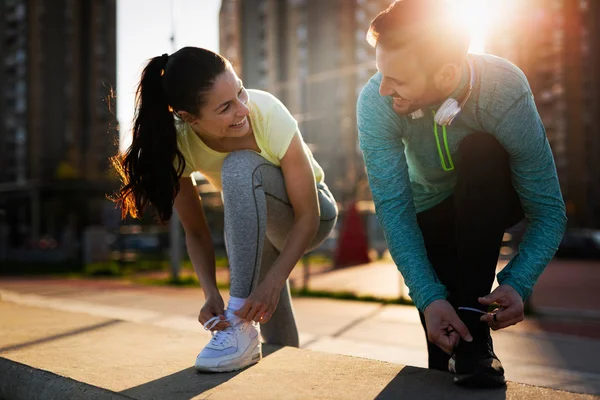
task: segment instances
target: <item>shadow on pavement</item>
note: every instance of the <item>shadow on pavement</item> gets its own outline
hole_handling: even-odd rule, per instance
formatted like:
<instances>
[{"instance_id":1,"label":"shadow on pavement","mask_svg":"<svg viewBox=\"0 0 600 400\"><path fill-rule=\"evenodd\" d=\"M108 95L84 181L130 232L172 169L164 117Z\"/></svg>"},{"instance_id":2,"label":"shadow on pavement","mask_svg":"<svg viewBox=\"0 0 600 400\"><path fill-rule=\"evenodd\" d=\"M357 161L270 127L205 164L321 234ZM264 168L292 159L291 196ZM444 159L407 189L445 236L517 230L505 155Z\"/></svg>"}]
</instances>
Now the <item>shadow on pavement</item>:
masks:
<instances>
[{"instance_id":1,"label":"shadow on pavement","mask_svg":"<svg viewBox=\"0 0 600 400\"><path fill-rule=\"evenodd\" d=\"M0 353L21 349L27 347L49 342L67 337L73 336L87 332L115 325L124 322L121 320L114 319L108 321L82 328L77 329L59 334L22 343L8 346L0 348Z\"/></svg>"},{"instance_id":2,"label":"shadow on pavement","mask_svg":"<svg viewBox=\"0 0 600 400\"><path fill-rule=\"evenodd\" d=\"M453 375L439 371L427 370L420 368L406 366L387 385L375 399L382 400L406 398L416 399L420 398L451 399L463 398L489 400L504 400L507 398L506 393L506 387L499 389L468 389L457 386L453 383Z\"/></svg>"},{"instance_id":3,"label":"shadow on pavement","mask_svg":"<svg viewBox=\"0 0 600 400\"><path fill-rule=\"evenodd\" d=\"M193 366L173 374L120 392L120 394L134 398L149 399L188 400L205 392L223 384L245 371L244 370L227 373L197 373ZM267 357L280 349L280 346L268 345L263 345L263 357Z\"/></svg>"}]
</instances>

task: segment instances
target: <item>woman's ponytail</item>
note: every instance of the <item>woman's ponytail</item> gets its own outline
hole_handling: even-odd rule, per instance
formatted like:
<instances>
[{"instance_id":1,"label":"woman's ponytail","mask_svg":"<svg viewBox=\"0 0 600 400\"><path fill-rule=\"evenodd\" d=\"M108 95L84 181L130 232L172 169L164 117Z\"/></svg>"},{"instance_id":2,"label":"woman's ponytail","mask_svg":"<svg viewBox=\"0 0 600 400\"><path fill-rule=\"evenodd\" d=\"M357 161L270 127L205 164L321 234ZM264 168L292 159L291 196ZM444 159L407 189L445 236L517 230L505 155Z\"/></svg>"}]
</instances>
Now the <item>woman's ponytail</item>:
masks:
<instances>
[{"instance_id":1,"label":"woman's ponytail","mask_svg":"<svg viewBox=\"0 0 600 400\"><path fill-rule=\"evenodd\" d=\"M185 167L185 160L177 145L177 135L173 113L170 107L163 83L163 78L169 57L165 54L150 60L143 71L136 93L136 110L132 132L133 138L131 145L124 155L117 155L111 159L112 164L124 184L113 199L121 206L123 219L129 214L138 219L149 204L153 206L162 222L169 220L172 215L172 209L175 197L179 190L179 180Z\"/></svg>"},{"instance_id":2,"label":"woman's ponytail","mask_svg":"<svg viewBox=\"0 0 600 400\"><path fill-rule=\"evenodd\" d=\"M161 222L166 222L172 215L173 204L179 190L179 181L185 169L185 159L178 147L177 134L173 112L185 111L190 114L200 117L200 111L206 100L206 94L210 92L217 77L232 65L225 58L209 50L193 47L185 47L170 55L165 54L150 60L143 71L136 93L136 110L132 132L133 142L125 154L118 154L111 158L112 165L122 182L122 188L111 198L121 207L123 219L128 215L139 218L149 204L154 208Z\"/></svg>"}]
</instances>

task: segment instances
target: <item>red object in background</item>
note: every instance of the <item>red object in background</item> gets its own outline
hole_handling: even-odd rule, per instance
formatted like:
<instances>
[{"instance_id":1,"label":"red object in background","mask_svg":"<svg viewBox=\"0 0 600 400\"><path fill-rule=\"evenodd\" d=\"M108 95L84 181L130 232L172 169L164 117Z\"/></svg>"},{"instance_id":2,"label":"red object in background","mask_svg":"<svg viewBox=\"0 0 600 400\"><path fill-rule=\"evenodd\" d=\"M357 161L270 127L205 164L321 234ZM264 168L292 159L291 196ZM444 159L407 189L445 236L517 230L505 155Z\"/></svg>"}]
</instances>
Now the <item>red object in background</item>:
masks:
<instances>
[{"instance_id":1,"label":"red object in background","mask_svg":"<svg viewBox=\"0 0 600 400\"><path fill-rule=\"evenodd\" d=\"M363 222L361 218L355 203L351 203L346 212L336 250L334 262L334 267L342 267L368 263L370 262L368 251L368 240Z\"/></svg>"}]
</instances>

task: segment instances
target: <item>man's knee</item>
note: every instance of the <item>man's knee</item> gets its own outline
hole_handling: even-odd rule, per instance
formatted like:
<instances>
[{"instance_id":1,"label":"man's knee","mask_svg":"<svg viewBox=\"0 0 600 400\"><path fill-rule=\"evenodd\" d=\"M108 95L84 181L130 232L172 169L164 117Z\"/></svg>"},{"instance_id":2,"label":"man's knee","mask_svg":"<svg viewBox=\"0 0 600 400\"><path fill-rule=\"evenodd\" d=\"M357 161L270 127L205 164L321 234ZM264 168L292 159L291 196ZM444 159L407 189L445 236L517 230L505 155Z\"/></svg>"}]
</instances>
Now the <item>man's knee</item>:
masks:
<instances>
[{"instance_id":1,"label":"man's knee","mask_svg":"<svg viewBox=\"0 0 600 400\"><path fill-rule=\"evenodd\" d=\"M486 133L474 133L463 139L458 148L457 171L459 181L470 181L474 183L496 182L501 181L508 183L510 176L509 158L508 154L502 145L493 135Z\"/></svg>"},{"instance_id":2,"label":"man's knee","mask_svg":"<svg viewBox=\"0 0 600 400\"><path fill-rule=\"evenodd\" d=\"M486 163L504 161L508 161L508 154L500 142L491 134L482 132L478 132L467 136L461 142L458 147L459 161L465 162L469 161L488 162Z\"/></svg>"}]
</instances>

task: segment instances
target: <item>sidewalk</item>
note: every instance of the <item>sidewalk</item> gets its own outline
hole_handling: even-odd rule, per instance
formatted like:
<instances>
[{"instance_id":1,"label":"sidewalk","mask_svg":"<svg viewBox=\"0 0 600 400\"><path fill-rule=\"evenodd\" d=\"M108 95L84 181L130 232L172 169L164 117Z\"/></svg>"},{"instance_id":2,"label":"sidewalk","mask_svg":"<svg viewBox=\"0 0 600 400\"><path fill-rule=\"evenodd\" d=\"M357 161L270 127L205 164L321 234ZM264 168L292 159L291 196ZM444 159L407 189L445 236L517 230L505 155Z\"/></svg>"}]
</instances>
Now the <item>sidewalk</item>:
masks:
<instances>
[{"instance_id":1,"label":"sidewalk","mask_svg":"<svg viewBox=\"0 0 600 400\"><path fill-rule=\"evenodd\" d=\"M564 315L579 316L583 318L600 320L600 273L600 261L581 261L553 260L547 267L536 285L531 299L534 310L544 313L544 311L557 313L561 310ZM387 262L383 261L335 270L310 276L309 286L310 290L322 290L336 292L350 292L363 296L373 296L379 298L394 299L400 297L408 298L408 291L396 266L391 261ZM505 266L507 262L499 262L497 272Z\"/></svg>"},{"instance_id":2,"label":"sidewalk","mask_svg":"<svg viewBox=\"0 0 600 400\"><path fill-rule=\"evenodd\" d=\"M587 261L554 259L546 268L535 287L531 299L531 305L537 315L561 319L566 318L600 323L600 261ZM351 293L357 296L368 296L376 298L392 300L402 298L409 300L408 290L395 264L389 259L366 264L338 269L332 269L327 265L311 265L308 288L313 291L319 291L335 293ZM304 269L299 264L290 275L291 287L302 289L304 282ZM229 283L229 270L220 267L217 271L217 282ZM159 279L168 279L169 273L165 271L139 274L138 276ZM506 261L499 261L497 268L497 273L506 265ZM182 277L194 275L193 270L182 271ZM494 288L498 285L495 281Z\"/></svg>"},{"instance_id":3,"label":"sidewalk","mask_svg":"<svg viewBox=\"0 0 600 400\"><path fill-rule=\"evenodd\" d=\"M243 371L224 374L198 374L191 368L196 354L207 334L182 328L175 316L168 317L157 311L135 312L129 309L129 316L139 321L133 322L122 319L61 310L50 307L57 297L45 296L48 301L35 306L0 300L0 313L4 322L0 329L0 398L13 399L176 399L230 399L249 398L272 399L384 399L410 398L439 399L591 399L595 397L510 382L505 390L467 390L452 385L452 375L392 363L298 349L265 346L265 358L258 364ZM122 298L121 290L110 294Z\"/></svg>"},{"instance_id":4,"label":"sidewalk","mask_svg":"<svg viewBox=\"0 0 600 400\"><path fill-rule=\"evenodd\" d=\"M20 350L30 349L30 353L51 364L43 367L55 372L50 366L72 365L77 366L80 361L69 359L70 344L62 347L60 333L70 332L81 341L76 345L82 348L82 357L90 357L82 363L104 362L112 356L94 343L100 339L83 328L111 322L108 326L92 330L102 332L127 322L130 330L122 333L124 337L113 336L114 340L149 352L148 357L159 350L150 347L152 341L144 336L136 336L141 330L138 325L186 332L193 335L193 342L189 342L185 359L188 367L196 354L209 339L209 333L202 330L197 321L198 310L203 303L202 290L195 288L141 286L114 280L31 279L0 280L0 349L0 357L8 357L24 343L31 343ZM363 302L308 298L295 298L294 303L301 347L307 350L361 357L397 364L425 367L427 362L424 336L415 307ZM542 330L536 319L529 319L517 326L494 333L495 348L506 368L507 380L579 393L600 394L600 366L597 362L597 356L600 352L600 340L554 333ZM83 317L67 317L70 313L86 315L97 319L84 326L76 325ZM22 310L9 315L4 306L12 304L41 311ZM125 354L130 350L119 347L117 352ZM35 366L25 359L20 359L23 363ZM146 363L145 356L141 356L142 364ZM117 343L108 346L125 346ZM223 293L226 302L228 294ZM54 352L52 356L44 352Z\"/></svg>"},{"instance_id":5,"label":"sidewalk","mask_svg":"<svg viewBox=\"0 0 600 400\"><path fill-rule=\"evenodd\" d=\"M596 339L600 339L600 290L600 262L553 260L543 273L534 289L531 299L531 305L536 317L535 319L529 318L510 329L518 331L533 331L572 335ZM386 299L409 298L408 291L396 266L391 262L377 262L335 270L310 276L309 287L313 291L350 292L360 296L370 296ZM497 272L505 266L507 262L499 262ZM498 286L496 281L494 287Z\"/></svg>"}]
</instances>

